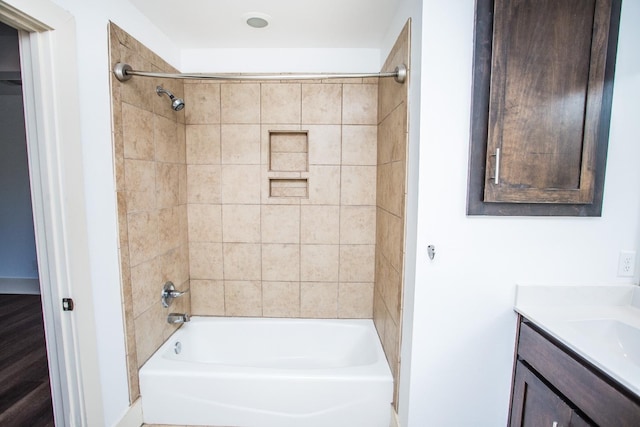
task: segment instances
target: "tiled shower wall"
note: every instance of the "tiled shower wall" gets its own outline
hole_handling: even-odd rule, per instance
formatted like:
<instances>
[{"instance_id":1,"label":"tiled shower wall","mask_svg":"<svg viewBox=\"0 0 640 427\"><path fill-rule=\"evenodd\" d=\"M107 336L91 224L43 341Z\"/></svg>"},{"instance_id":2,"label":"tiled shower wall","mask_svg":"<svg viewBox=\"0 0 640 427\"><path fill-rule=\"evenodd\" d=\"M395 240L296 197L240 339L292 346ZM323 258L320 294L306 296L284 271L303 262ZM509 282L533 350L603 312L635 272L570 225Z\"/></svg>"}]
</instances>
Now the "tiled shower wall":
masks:
<instances>
[{"instance_id":1,"label":"tiled shower wall","mask_svg":"<svg viewBox=\"0 0 640 427\"><path fill-rule=\"evenodd\" d=\"M223 83L200 81L185 82L189 237L189 254L193 313L203 315L339 318L372 318L375 257L377 107L378 79L351 79L341 81ZM271 189L270 184L285 186ZM277 147L273 135L279 138Z\"/></svg>"},{"instance_id":2,"label":"tiled shower wall","mask_svg":"<svg viewBox=\"0 0 640 427\"><path fill-rule=\"evenodd\" d=\"M400 365L400 348L403 284L405 219L408 129L408 83L400 85L392 79L381 79L379 87L378 108L377 181L377 214L376 243L377 247L375 266L374 321L394 377L394 402L397 411L397 395ZM405 64L409 67L409 51L410 21L408 21L398 38L381 71L393 71L398 64Z\"/></svg>"},{"instance_id":3,"label":"tiled shower wall","mask_svg":"<svg viewBox=\"0 0 640 427\"><path fill-rule=\"evenodd\" d=\"M118 202L123 301L125 317L131 401L139 396L137 370L175 329L165 322L169 311L188 312L198 315L348 318L374 318L397 384L402 282L406 140L406 86L387 79L363 79L242 83L135 78L123 83L112 77L114 154ZM117 26L110 24L111 63L128 62L134 69L177 72ZM169 310L159 305L159 292L165 280L173 280L178 288L192 291ZM392 71L398 63L408 63L408 29L404 30L385 67ZM170 109L168 98L156 96L155 87L160 84L186 100L185 110L177 113ZM286 142L277 149L270 136L290 133L305 144ZM302 193L287 187L290 183L306 185ZM273 183L286 187L273 190Z\"/></svg>"},{"instance_id":4,"label":"tiled shower wall","mask_svg":"<svg viewBox=\"0 0 640 427\"><path fill-rule=\"evenodd\" d=\"M184 112L173 112L168 96L159 97L155 90L157 85L162 85L179 97L183 97L183 83L177 80L137 78L121 83L111 75L113 124L114 158L118 212L122 297L126 336L127 363L129 375L130 398L132 402L139 396L138 369L176 329L165 320L169 311L190 312L189 296L179 297L169 309L162 308L159 297L164 283L169 280L173 281L178 289L188 289L189 283L186 176ZM135 69L169 72L177 72L145 47L115 25L109 24L111 66L121 61L129 64Z\"/></svg>"}]
</instances>

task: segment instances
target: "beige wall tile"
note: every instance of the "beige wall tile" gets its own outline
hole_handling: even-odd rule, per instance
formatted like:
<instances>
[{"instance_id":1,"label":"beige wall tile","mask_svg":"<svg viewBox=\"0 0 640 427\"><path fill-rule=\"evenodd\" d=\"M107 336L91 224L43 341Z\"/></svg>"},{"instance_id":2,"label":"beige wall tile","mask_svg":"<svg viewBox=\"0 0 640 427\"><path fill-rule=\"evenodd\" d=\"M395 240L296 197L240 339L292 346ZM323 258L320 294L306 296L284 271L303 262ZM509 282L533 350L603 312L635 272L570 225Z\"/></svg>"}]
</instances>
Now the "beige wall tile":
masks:
<instances>
[{"instance_id":1,"label":"beige wall tile","mask_svg":"<svg viewBox=\"0 0 640 427\"><path fill-rule=\"evenodd\" d=\"M372 282L364 283L349 283L339 282L338 301L338 317L343 318L372 318L373 314L373 298L374 286Z\"/></svg>"},{"instance_id":2,"label":"beige wall tile","mask_svg":"<svg viewBox=\"0 0 640 427\"><path fill-rule=\"evenodd\" d=\"M377 206L376 213L376 242L377 248L379 253L382 254L389 259L391 252L391 247L389 237L390 219L392 215L387 211Z\"/></svg>"},{"instance_id":3,"label":"beige wall tile","mask_svg":"<svg viewBox=\"0 0 640 427\"><path fill-rule=\"evenodd\" d=\"M222 125L221 130L221 160L222 164L253 164L260 165L261 159L260 125Z\"/></svg>"},{"instance_id":4,"label":"beige wall tile","mask_svg":"<svg viewBox=\"0 0 640 427\"><path fill-rule=\"evenodd\" d=\"M178 186L179 184L178 198L179 196L179 204L187 204L187 168L186 164L179 164L178 167L179 181Z\"/></svg>"},{"instance_id":5,"label":"beige wall tile","mask_svg":"<svg viewBox=\"0 0 640 427\"><path fill-rule=\"evenodd\" d=\"M300 243L300 206L274 205L263 205L261 209L262 225L262 243Z\"/></svg>"},{"instance_id":6,"label":"beige wall tile","mask_svg":"<svg viewBox=\"0 0 640 427\"><path fill-rule=\"evenodd\" d=\"M223 236L223 242L250 243L259 243L261 239L260 229L261 221L260 223L261 209L260 205L222 205L222 212Z\"/></svg>"},{"instance_id":7,"label":"beige wall tile","mask_svg":"<svg viewBox=\"0 0 640 427\"><path fill-rule=\"evenodd\" d=\"M261 199L261 187L260 178L261 176L260 165L222 165L222 200L224 204L259 204Z\"/></svg>"},{"instance_id":8,"label":"beige wall tile","mask_svg":"<svg viewBox=\"0 0 640 427\"><path fill-rule=\"evenodd\" d=\"M376 244L376 206L342 206L340 209L340 244Z\"/></svg>"},{"instance_id":9,"label":"beige wall tile","mask_svg":"<svg viewBox=\"0 0 640 427\"><path fill-rule=\"evenodd\" d=\"M140 108L152 110L150 107L154 101L153 97L157 97L155 90L155 83L150 79L138 79L134 78L127 82L127 84L120 84L122 102L134 105ZM130 50L126 46L120 45L121 57L122 62L130 64L133 69L142 70L149 69L150 65L138 52Z\"/></svg>"},{"instance_id":10,"label":"beige wall tile","mask_svg":"<svg viewBox=\"0 0 640 427\"><path fill-rule=\"evenodd\" d=\"M260 123L260 83L244 83L240 84L232 83L225 83L221 85L221 122L233 124L246 123Z\"/></svg>"},{"instance_id":11,"label":"beige wall tile","mask_svg":"<svg viewBox=\"0 0 640 427\"><path fill-rule=\"evenodd\" d=\"M223 279L223 252L221 243L190 242L189 247L189 254L190 276L191 280L198 279Z\"/></svg>"},{"instance_id":12,"label":"beige wall tile","mask_svg":"<svg viewBox=\"0 0 640 427\"><path fill-rule=\"evenodd\" d=\"M155 155L155 160L163 162L179 162L180 158L180 146L176 122L158 115L154 115L154 133Z\"/></svg>"},{"instance_id":13,"label":"beige wall tile","mask_svg":"<svg viewBox=\"0 0 640 427\"><path fill-rule=\"evenodd\" d=\"M390 355L388 360L390 368L392 369L392 374L397 378L398 370L397 372L400 348L399 347L399 327L389 315L385 320L386 321L384 337L382 341L387 354Z\"/></svg>"},{"instance_id":14,"label":"beige wall tile","mask_svg":"<svg viewBox=\"0 0 640 427\"><path fill-rule=\"evenodd\" d=\"M129 213L127 218L129 242L130 265L135 266L141 263L152 259L156 256L157 252L158 217L156 213L144 212L138 213Z\"/></svg>"},{"instance_id":15,"label":"beige wall tile","mask_svg":"<svg viewBox=\"0 0 640 427\"><path fill-rule=\"evenodd\" d=\"M340 206L301 206L301 243L306 244L338 244L340 239Z\"/></svg>"},{"instance_id":16,"label":"beige wall tile","mask_svg":"<svg viewBox=\"0 0 640 427\"><path fill-rule=\"evenodd\" d=\"M276 282L262 281L263 311L263 316L270 317L300 317L300 282Z\"/></svg>"},{"instance_id":17,"label":"beige wall tile","mask_svg":"<svg viewBox=\"0 0 640 427\"><path fill-rule=\"evenodd\" d=\"M124 164L126 199L127 208L129 212L148 210L155 209L156 202L155 198L156 194L155 188L156 178L155 166L153 162L141 160L135 160L125 159Z\"/></svg>"},{"instance_id":18,"label":"beige wall tile","mask_svg":"<svg viewBox=\"0 0 640 427\"><path fill-rule=\"evenodd\" d=\"M341 147L342 143L341 136L341 125L308 125L304 124L303 128L308 130L309 152L309 165L339 165L341 162Z\"/></svg>"},{"instance_id":19,"label":"beige wall tile","mask_svg":"<svg viewBox=\"0 0 640 427\"><path fill-rule=\"evenodd\" d=\"M226 243L223 245L224 255L224 276L225 280L234 280L249 281L261 279L261 244L233 243Z\"/></svg>"},{"instance_id":20,"label":"beige wall tile","mask_svg":"<svg viewBox=\"0 0 640 427\"><path fill-rule=\"evenodd\" d=\"M221 205L199 204L188 204L188 230L190 242L222 242L222 220Z\"/></svg>"},{"instance_id":21,"label":"beige wall tile","mask_svg":"<svg viewBox=\"0 0 640 427\"><path fill-rule=\"evenodd\" d=\"M135 345L132 349L132 351L127 353L127 366L128 374L129 396L130 396L129 401L131 405L140 396L139 385L138 368L136 350L135 352ZM135 329L132 325L131 330L131 335L135 337Z\"/></svg>"},{"instance_id":22,"label":"beige wall tile","mask_svg":"<svg viewBox=\"0 0 640 427\"><path fill-rule=\"evenodd\" d=\"M343 124L364 124L377 125L377 108L378 84L343 84L342 119Z\"/></svg>"},{"instance_id":23,"label":"beige wall tile","mask_svg":"<svg viewBox=\"0 0 640 427\"><path fill-rule=\"evenodd\" d=\"M400 322L402 281L401 274L392 267L391 264L384 255L379 254L376 258L376 286L380 294L384 301L389 313L398 325Z\"/></svg>"},{"instance_id":24,"label":"beige wall tile","mask_svg":"<svg viewBox=\"0 0 640 427\"><path fill-rule=\"evenodd\" d=\"M225 281L225 314L228 316L262 316L262 286L260 281Z\"/></svg>"},{"instance_id":25,"label":"beige wall tile","mask_svg":"<svg viewBox=\"0 0 640 427\"><path fill-rule=\"evenodd\" d=\"M118 235L119 239L118 241L119 249L122 251L125 246L128 253L128 245L127 222L127 216L126 195L119 191L116 194L117 205L118 225ZM127 253L126 261L128 266L128 255ZM121 257L123 261L126 259Z\"/></svg>"},{"instance_id":26,"label":"beige wall tile","mask_svg":"<svg viewBox=\"0 0 640 427\"><path fill-rule=\"evenodd\" d=\"M172 281L176 286L189 280L188 247L186 246L180 246L160 255L156 259L158 260L161 278L158 282L162 284L168 281ZM155 285L160 289L161 289L161 285Z\"/></svg>"},{"instance_id":27,"label":"beige wall tile","mask_svg":"<svg viewBox=\"0 0 640 427\"><path fill-rule=\"evenodd\" d=\"M301 201L304 204L336 205L340 204L340 175L341 171L339 166L310 166L309 177L309 198Z\"/></svg>"},{"instance_id":28,"label":"beige wall tile","mask_svg":"<svg viewBox=\"0 0 640 427\"><path fill-rule=\"evenodd\" d=\"M340 282L373 282L374 278L375 264L375 245L340 245Z\"/></svg>"},{"instance_id":29,"label":"beige wall tile","mask_svg":"<svg viewBox=\"0 0 640 427\"><path fill-rule=\"evenodd\" d=\"M377 127L368 125L350 125L342 127L342 165L368 165L375 166L377 162Z\"/></svg>"},{"instance_id":30,"label":"beige wall tile","mask_svg":"<svg viewBox=\"0 0 640 427\"><path fill-rule=\"evenodd\" d=\"M262 280L273 281L300 281L300 245L296 244L262 244Z\"/></svg>"},{"instance_id":31,"label":"beige wall tile","mask_svg":"<svg viewBox=\"0 0 640 427\"><path fill-rule=\"evenodd\" d=\"M396 108L380 123L378 139L379 139L378 148L378 163L387 163L393 160L406 160L407 131L407 113L406 108Z\"/></svg>"},{"instance_id":32,"label":"beige wall tile","mask_svg":"<svg viewBox=\"0 0 640 427\"><path fill-rule=\"evenodd\" d=\"M301 84L297 83L280 83L276 84L261 84L261 123L294 124L300 123L301 117Z\"/></svg>"},{"instance_id":33,"label":"beige wall tile","mask_svg":"<svg viewBox=\"0 0 640 427\"><path fill-rule=\"evenodd\" d=\"M337 282L339 270L339 245L301 245L301 275L300 280L307 282Z\"/></svg>"},{"instance_id":34,"label":"beige wall tile","mask_svg":"<svg viewBox=\"0 0 640 427\"><path fill-rule=\"evenodd\" d=\"M220 124L220 83L191 83L184 86L186 107L185 108L185 119L187 124Z\"/></svg>"},{"instance_id":35,"label":"beige wall tile","mask_svg":"<svg viewBox=\"0 0 640 427\"><path fill-rule=\"evenodd\" d=\"M115 177L115 187L116 191L125 191L125 184L124 180L125 176L124 169L124 163L125 159L122 155L123 149L118 150L118 145L124 145L123 138L120 132L114 132L112 135L114 142L114 157L113 162Z\"/></svg>"},{"instance_id":36,"label":"beige wall tile","mask_svg":"<svg viewBox=\"0 0 640 427\"><path fill-rule=\"evenodd\" d=\"M190 125L186 126L186 160L189 165L200 164L220 164L221 159L220 134L220 125Z\"/></svg>"},{"instance_id":37,"label":"beige wall tile","mask_svg":"<svg viewBox=\"0 0 640 427\"><path fill-rule=\"evenodd\" d=\"M190 284L191 300L191 311L193 315L219 316L223 316L225 313L224 282L220 280L191 280Z\"/></svg>"},{"instance_id":38,"label":"beige wall tile","mask_svg":"<svg viewBox=\"0 0 640 427\"><path fill-rule=\"evenodd\" d=\"M160 272L159 258L146 261L131 268L131 284L133 316L136 317L140 315L155 304L160 304L159 295L163 285Z\"/></svg>"},{"instance_id":39,"label":"beige wall tile","mask_svg":"<svg viewBox=\"0 0 640 427\"><path fill-rule=\"evenodd\" d=\"M156 163L156 176L155 180L156 202L157 208L168 208L179 204L179 164L161 163Z\"/></svg>"},{"instance_id":40,"label":"beige wall tile","mask_svg":"<svg viewBox=\"0 0 640 427\"><path fill-rule=\"evenodd\" d=\"M340 124L342 113L342 85L338 84L302 84L302 123L311 124Z\"/></svg>"},{"instance_id":41,"label":"beige wall tile","mask_svg":"<svg viewBox=\"0 0 640 427\"><path fill-rule=\"evenodd\" d=\"M138 367L141 367L163 342L163 329L166 322L166 318L164 318L161 305L157 304L152 306L147 310L135 318L134 322L136 338L136 352Z\"/></svg>"},{"instance_id":42,"label":"beige wall tile","mask_svg":"<svg viewBox=\"0 0 640 427\"><path fill-rule=\"evenodd\" d=\"M307 282L300 284L300 309L301 317L314 318L337 318L338 310L337 311L338 301L338 283Z\"/></svg>"},{"instance_id":43,"label":"beige wall tile","mask_svg":"<svg viewBox=\"0 0 640 427\"><path fill-rule=\"evenodd\" d=\"M163 209L158 211L158 224L157 253L162 254L180 245L180 219L179 210L176 206L176 208Z\"/></svg>"},{"instance_id":44,"label":"beige wall tile","mask_svg":"<svg viewBox=\"0 0 640 427\"><path fill-rule=\"evenodd\" d=\"M398 271L402 271L403 265L404 235L404 220L394 215L389 215L389 235L388 233L389 246L388 257L393 267Z\"/></svg>"},{"instance_id":45,"label":"beige wall tile","mask_svg":"<svg viewBox=\"0 0 640 427\"><path fill-rule=\"evenodd\" d=\"M217 165L187 165L187 199L189 203L200 203L217 204L221 202L221 166Z\"/></svg>"},{"instance_id":46,"label":"beige wall tile","mask_svg":"<svg viewBox=\"0 0 640 427\"><path fill-rule=\"evenodd\" d=\"M128 104L122 104L122 126L124 146L124 157L129 159L154 160L155 150L153 140L154 131L153 130L153 115L152 113Z\"/></svg>"},{"instance_id":47,"label":"beige wall tile","mask_svg":"<svg viewBox=\"0 0 640 427\"><path fill-rule=\"evenodd\" d=\"M405 161L396 161L378 166L377 177L377 185L379 189L378 194L378 206L379 206L398 216L404 216L405 192L406 187L405 180L406 180L405 165Z\"/></svg>"},{"instance_id":48,"label":"beige wall tile","mask_svg":"<svg viewBox=\"0 0 640 427\"><path fill-rule=\"evenodd\" d=\"M186 164L186 127L184 123L176 122L177 141L176 152L177 158L172 161L182 164Z\"/></svg>"},{"instance_id":49,"label":"beige wall tile","mask_svg":"<svg viewBox=\"0 0 640 427\"><path fill-rule=\"evenodd\" d=\"M384 344L384 329L386 325L386 320L389 315L384 302L381 296L377 290L374 290L373 311L373 318L376 329L381 342Z\"/></svg>"},{"instance_id":50,"label":"beige wall tile","mask_svg":"<svg viewBox=\"0 0 640 427\"><path fill-rule=\"evenodd\" d=\"M376 166L342 166L341 171L341 204L346 205L376 205Z\"/></svg>"}]
</instances>

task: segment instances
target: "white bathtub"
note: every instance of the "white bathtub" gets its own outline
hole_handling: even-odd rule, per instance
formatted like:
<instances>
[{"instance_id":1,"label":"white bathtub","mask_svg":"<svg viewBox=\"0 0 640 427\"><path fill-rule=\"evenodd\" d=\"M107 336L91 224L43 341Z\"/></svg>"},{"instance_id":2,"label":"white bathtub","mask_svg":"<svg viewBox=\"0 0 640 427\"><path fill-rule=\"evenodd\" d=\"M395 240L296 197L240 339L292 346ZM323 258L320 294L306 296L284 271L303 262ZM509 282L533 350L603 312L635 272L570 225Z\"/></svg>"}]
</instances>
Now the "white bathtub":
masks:
<instances>
[{"instance_id":1,"label":"white bathtub","mask_svg":"<svg viewBox=\"0 0 640 427\"><path fill-rule=\"evenodd\" d=\"M388 427L393 390L392 377L372 320L333 320L193 317L191 321L183 326L154 354L140 370L140 384L144 423L155 424L244 427ZM176 346L182 350L176 354Z\"/></svg>"}]
</instances>

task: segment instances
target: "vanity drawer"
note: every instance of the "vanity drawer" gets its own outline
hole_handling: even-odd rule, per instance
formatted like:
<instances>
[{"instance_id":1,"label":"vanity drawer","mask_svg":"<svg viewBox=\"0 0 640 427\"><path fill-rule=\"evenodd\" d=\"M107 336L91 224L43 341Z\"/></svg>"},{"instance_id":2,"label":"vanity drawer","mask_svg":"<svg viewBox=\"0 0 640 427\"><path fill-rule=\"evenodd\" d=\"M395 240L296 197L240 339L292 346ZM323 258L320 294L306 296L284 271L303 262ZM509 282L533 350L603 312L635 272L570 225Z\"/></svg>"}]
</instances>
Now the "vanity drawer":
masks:
<instances>
[{"instance_id":1,"label":"vanity drawer","mask_svg":"<svg viewBox=\"0 0 640 427\"><path fill-rule=\"evenodd\" d=\"M614 426L619 427L640 425L640 399L607 377L595 368L543 332L538 330L529 322L523 321L520 326L517 354L519 360L524 362L556 389L575 407L600 426Z\"/></svg>"}]
</instances>

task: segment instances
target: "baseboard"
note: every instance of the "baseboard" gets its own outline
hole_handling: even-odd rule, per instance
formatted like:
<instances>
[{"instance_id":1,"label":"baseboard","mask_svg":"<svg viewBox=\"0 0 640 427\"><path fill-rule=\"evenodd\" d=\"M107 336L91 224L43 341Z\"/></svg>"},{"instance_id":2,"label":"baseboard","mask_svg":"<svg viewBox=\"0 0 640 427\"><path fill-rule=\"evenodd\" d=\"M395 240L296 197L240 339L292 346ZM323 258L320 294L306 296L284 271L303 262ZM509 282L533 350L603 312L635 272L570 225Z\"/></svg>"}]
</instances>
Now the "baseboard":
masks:
<instances>
[{"instance_id":1,"label":"baseboard","mask_svg":"<svg viewBox=\"0 0 640 427\"><path fill-rule=\"evenodd\" d=\"M38 278L0 278L0 294L15 294L36 295L40 295L40 286Z\"/></svg>"},{"instance_id":2,"label":"baseboard","mask_svg":"<svg viewBox=\"0 0 640 427\"><path fill-rule=\"evenodd\" d=\"M137 399L129 408L128 410L122 418L116 425L115 427L138 427L142 426L143 422L143 417L141 399Z\"/></svg>"}]
</instances>

